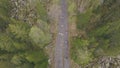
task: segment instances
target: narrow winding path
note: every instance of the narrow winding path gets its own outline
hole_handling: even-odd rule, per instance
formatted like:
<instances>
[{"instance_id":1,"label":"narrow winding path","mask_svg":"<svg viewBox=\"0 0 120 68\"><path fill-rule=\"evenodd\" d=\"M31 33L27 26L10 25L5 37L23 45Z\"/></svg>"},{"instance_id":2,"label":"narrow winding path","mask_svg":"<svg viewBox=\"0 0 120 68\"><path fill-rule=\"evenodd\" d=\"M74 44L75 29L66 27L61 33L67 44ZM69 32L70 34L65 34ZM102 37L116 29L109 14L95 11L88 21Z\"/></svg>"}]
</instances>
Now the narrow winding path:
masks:
<instances>
[{"instance_id":1,"label":"narrow winding path","mask_svg":"<svg viewBox=\"0 0 120 68\"><path fill-rule=\"evenodd\" d=\"M56 40L55 55L55 68L70 68L69 53L68 37L68 20L67 5L67 1L65 0L60 0L61 12L58 24L58 32Z\"/></svg>"}]
</instances>

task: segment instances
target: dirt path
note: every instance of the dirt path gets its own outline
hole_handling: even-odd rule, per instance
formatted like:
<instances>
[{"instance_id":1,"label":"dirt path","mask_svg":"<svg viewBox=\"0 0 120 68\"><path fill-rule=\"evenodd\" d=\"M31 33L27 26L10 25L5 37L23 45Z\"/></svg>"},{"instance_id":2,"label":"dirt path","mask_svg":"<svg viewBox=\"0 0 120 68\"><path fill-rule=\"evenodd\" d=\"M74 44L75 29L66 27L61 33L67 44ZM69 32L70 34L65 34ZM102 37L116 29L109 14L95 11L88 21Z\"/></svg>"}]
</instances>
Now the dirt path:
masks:
<instances>
[{"instance_id":1,"label":"dirt path","mask_svg":"<svg viewBox=\"0 0 120 68\"><path fill-rule=\"evenodd\" d=\"M61 12L58 24L58 32L56 40L55 55L55 68L70 68L69 53L68 37L68 17L67 8L67 4L66 0L60 0Z\"/></svg>"}]
</instances>

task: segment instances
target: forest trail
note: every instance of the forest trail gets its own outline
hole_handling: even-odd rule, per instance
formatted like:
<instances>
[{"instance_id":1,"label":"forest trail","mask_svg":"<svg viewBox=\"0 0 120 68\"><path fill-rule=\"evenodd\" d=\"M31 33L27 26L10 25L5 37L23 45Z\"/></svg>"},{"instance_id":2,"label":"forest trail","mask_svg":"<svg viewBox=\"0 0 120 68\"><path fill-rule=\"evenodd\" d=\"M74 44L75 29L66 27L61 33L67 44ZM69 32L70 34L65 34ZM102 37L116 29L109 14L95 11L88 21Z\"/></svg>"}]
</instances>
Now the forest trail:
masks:
<instances>
[{"instance_id":1,"label":"forest trail","mask_svg":"<svg viewBox=\"0 0 120 68\"><path fill-rule=\"evenodd\" d=\"M60 0L61 12L59 19L58 26L58 32L56 40L55 53L55 68L70 68L70 61L68 60L70 60L69 56L69 52L68 37L68 20L67 5L67 1L65 0Z\"/></svg>"}]
</instances>

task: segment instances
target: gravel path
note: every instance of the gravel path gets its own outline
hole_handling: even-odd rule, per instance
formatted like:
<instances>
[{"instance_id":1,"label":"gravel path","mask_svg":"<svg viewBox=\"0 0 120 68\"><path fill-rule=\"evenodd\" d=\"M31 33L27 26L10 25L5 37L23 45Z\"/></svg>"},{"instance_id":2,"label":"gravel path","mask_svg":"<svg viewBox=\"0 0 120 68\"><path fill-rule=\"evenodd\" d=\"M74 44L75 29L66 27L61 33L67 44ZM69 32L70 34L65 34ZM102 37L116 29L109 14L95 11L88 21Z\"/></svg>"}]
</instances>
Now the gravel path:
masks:
<instances>
[{"instance_id":1,"label":"gravel path","mask_svg":"<svg viewBox=\"0 0 120 68\"><path fill-rule=\"evenodd\" d=\"M55 68L70 68L69 53L68 37L68 17L67 8L67 4L66 0L60 0L61 12L58 24L58 32L56 40L55 55Z\"/></svg>"}]
</instances>

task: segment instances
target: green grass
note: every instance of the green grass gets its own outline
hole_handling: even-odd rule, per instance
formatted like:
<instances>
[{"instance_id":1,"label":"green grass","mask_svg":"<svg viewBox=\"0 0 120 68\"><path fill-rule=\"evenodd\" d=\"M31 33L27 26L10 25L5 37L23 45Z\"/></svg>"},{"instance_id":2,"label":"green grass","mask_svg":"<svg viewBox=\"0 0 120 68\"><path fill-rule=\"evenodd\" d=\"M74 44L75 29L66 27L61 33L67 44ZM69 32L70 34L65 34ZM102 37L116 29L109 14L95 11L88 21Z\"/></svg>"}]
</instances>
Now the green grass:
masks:
<instances>
[{"instance_id":1,"label":"green grass","mask_svg":"<svg viewBox=\"0 0 120 68\"><path fill-rule=\"evenodd\" d=\"M74 3L76 2L70 2L69 0L70 3L68 7L68 11L70 14L74 14L77 8L76 4Z\"/></svg>"},{"instance_id":2,"label":"green grass","mask_svg":"<svg viewBox=\"0 0 120 68\"><path fill-rule=\"evenodd\" d=\"M13 64L7 61L0 61L0 68L15 68Z\"/></svg>"},{"instance_id":3,"label":"green grass","mask_svg":"<svg viewBox=\"0 0 120 68\"><path fill-rule=\"evenodd\" d=\"M91 61L93 57L91 52L89 51L87 47L89 44L88 40L85 40L77 38L72 41L71 52L71 57L74 61L80 65L84 65L83 66L87 64Z\"/></svg>"},{"instance_id":4,"label":"green grass","mask_svg":"<svg viewBox=\"0 0 120 68\"><path fill-rule=\"evenodd\" d=\"M36 9L37 13L40 17L41 20L45 21L49 20L47 18L47 11L45 7L44 8L45 5L41 3L41 2L37 0L36 3Z\"/></svg>"},{"instance_id":5,"label":"green grass","mask_svg":"<svg viewBox=\"0 0 120 68\"><path fill-rule=\"evenodd\" d=\"M77 18L77 28L80 29L84 29L89 22L90 18L91 18L92 12L90 9L89 11L88 11L84 13L78 13Z\"/></svg>"},{"instance_id":6,"label":"green grass","mask_svg":"<svg viewBox=\"0 0 120 68\"><path fill-rule=\"evenodd\" d=\"M43 51L31 51L27 53L26 54L26 58L29 62L33 62L35 64L34 68L47 68L48 64L48 58Z\"/></svg>"}]
</instances>

